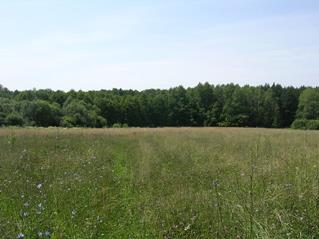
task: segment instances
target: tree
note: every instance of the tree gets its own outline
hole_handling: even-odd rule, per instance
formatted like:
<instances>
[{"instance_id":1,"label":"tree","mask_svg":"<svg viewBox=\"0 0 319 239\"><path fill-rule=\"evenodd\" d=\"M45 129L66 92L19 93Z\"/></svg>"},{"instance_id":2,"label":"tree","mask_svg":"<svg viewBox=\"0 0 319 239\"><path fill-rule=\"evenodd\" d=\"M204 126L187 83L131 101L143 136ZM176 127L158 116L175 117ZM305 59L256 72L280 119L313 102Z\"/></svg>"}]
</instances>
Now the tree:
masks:
<instances>
[{"instance_id":1,"label":"tree","mask_svg":"<svg viewBox=\"0 0 319 239\"><path fill-rule=\"evenodd\" d=\"M263 120L260 126L270 128L275 128L279 127L280 109L274 94L273 89L270 88L264 93L263 98L261 104L261 108L260 113Z\"/></svg>"},{"instance_id":2,"label":"tree","mask_svg":"<svg viewBox=\"0 0 319 239\"><path fill-rule=\"evenodd\" d=\"M25 117L28 121L30 125L40 126L44 127L53 126L57 126L59 125L60 117L61 115L59 106L57 103L51 104L49 102L42 100L36 100L27 103L24 108L24 115Z\"/></svg>"},{"instance_id":3,"label":"tree","mask_svg":"<svg viewBox=\"0 0 319 239\"><path fill-rule=\"evenodd\" d=\"M103 94L98 96L94 99L94 103L99 109L101 113L100 113L103 118L107 119L109 127L110 125L111 127L114 123L122 121L121 120L121 106L116 96Z\"/></svg>"},{"instance_id":4,"label":"tree","mask_svg":"<svg viewBox=\"0 0 319 239\"><path fill-rule=\"evenodd\" d=\"M94 107L87 104L82 100L80 100L69 98L66 102L63 107L63 111L64 115L62 119L61 124L63 126L70 127L74 126L81 127L102 127L106 126L106 121L102 116L98 116L97 112L93 109Z\"/></svg>"},{"instance_id":5,"label":"tree","mask_svg":"<svg viewBox=\"0 0 319 239\"><path fill-rule=\"evenodd\" d=\"M8 114L5 119L5 123L6 125L19 126L23 126L24 122L24 121L21 115L16 112L14 112L9 114Z\"/></svg>"},{"instance_id":6,"label":"tree","mask_svg":"<svg viewBox=\"0 0 319 239\"><path fill-rule=\"evenodd\" d=\"M192 124L191 118L192 119L188 95L187 96L187 91L182 86L178 86L180 87L173 88L169 90L168 95L169 114L168 117L169 123L167 123L171 126L191 126Z\"/></svg>"},{"instance_id":7,"label":"tree","mask_svg":"<svg viewBox=\"0 0 319 239\"><path fill-rule=\"evenodd\" d=\"M244 88L237 87L234 91L231 97L227 100L223 110L223 117L226 124L226 125L233 126L248 126L249 124L249 107L248 109L249 104L247 96L248 96L244 90Z\"/></svg>"},{"instance_id":8,"label":"tree","mask_svg":"<svg viewBox=\"0 0 319 239\"><path fill-rule=\"evenodd\" d=\"M166 90L152 89L142 91L118 89L94 91L80 91L70 90L69 92L55 91L48 89L42 90L12 91L0 86L0 124L16 124L19 120L15 121L14 118L22 118L24 125L44 126L87 127L100 127L111 126L115 124L143 127L182 126L222 126L277 127L289 127L296 118L308 120L319 118L318 94L319 88L299 88L289 87L285 88L278 84L258 86L256 87L231 84L215 86L205 83L192 88L177 87ZM315 122L311 121L306 124L314 128Z\"/></svg>"},{"instance_id":9,"label":"tree","mask_svg":"<svg viewBox=\"0 0 319 239\"><path fill-rule=\"evenodd\" d=\"M298 107L298 103L299 91L296 89L292 87L287 87L289 88L284 89L282 93L280 98L281 106L280 112L281 116L281 127L290 127L296 116L296 114Z\"/></svg>"},{"instance_id":10,"label":"tree","mask_svg":"<svg viewBox=\"0 0 319 239\"><path fill-rule=\"evenodd\" d=\"M0 112L0 126L2 126L6 124L6 114L2 112Z\"/></svg>"},{"instance_id":11,"label":"tree","mask_svg":"<svg viewBox=\"0 0 319 239\"><path fill-rule=\"evenodd\" d=\"M207 82L204 84L198 84L197 87L194 88L195 93L196 91L197 96L199 99L199 103L200 107L204 109L204 111L207 111L214 102L213 86L209 85Z\"/></svg>"},{"instance_id":12,"label":"tree","mask_svg":"<svg viewBox=\"0 0 319 239\"><path fill-rule=\"evenodd\" d=\"M122 108L125 113L124 114L124 118L125 116L124 122L130 126L137 126L141 125L141 114L139 104L137 98L133 96L128 96L124 99Z\"/></svg>"},{"instance_id":13,"label":"tree","mask_svg":"<svg viewBox=\"0 0 319 239\"><path fill-rule=\"evenodd\" d=\"M299 102L297 114L298 118L307 119L319 119L319 89L317 88L306 88L301 94L299 98Z\"/></svg>"}]
</instances>

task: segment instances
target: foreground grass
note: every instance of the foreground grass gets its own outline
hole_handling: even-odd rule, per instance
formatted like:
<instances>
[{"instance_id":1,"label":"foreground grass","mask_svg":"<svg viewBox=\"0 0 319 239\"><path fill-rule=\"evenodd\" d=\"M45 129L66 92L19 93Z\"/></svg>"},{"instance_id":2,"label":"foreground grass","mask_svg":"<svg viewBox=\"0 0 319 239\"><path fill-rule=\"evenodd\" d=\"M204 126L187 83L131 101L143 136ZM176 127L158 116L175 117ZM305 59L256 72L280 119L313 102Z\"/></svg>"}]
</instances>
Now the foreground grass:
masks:
<instances>
[{"instance_id":1,"label":"foreground grass","mask_svg":"<svg viewBox=\"0 0 319 239\"><path fill-rule=\"evenodd\" d=\"M116 129L112 130L16 129L1 129L0 134L0 238L52 238L223 238L319 238L319 133L310 131L273 130L257 129Z\"/></svg>"}]
</instances>

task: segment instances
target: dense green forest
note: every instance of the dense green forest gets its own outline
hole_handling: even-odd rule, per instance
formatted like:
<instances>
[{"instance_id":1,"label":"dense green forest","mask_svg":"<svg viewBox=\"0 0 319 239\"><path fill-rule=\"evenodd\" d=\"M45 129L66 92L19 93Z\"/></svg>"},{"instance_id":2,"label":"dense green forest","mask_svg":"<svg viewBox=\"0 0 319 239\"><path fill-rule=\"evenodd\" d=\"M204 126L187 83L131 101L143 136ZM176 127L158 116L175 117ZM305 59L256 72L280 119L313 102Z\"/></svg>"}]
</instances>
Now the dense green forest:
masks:
<instances>
[{"instance_id":1,"label":"dense green forest","mask_svg":"<svg viewBox=\"0 0 319 239\"><path fill-rule=\"evenodd\" d=\"M73 90L66 92L47 89L43 90L11 91L0 85L0 125L5 126L11 125L20 126L39 126L46 127L51 126L74 127L121 127L125 126L136 127L190 126L224 126L282 128L289 127L319 129L319 88L293 87L283 87L277 84L258 86L242 86L231 84L214 86L208 83L204 83L192 88L185 88L181 86L165 90L152 89L142 91L117 89L109 90L90 91L86 92Z\"/></svg>"}]
</instances>

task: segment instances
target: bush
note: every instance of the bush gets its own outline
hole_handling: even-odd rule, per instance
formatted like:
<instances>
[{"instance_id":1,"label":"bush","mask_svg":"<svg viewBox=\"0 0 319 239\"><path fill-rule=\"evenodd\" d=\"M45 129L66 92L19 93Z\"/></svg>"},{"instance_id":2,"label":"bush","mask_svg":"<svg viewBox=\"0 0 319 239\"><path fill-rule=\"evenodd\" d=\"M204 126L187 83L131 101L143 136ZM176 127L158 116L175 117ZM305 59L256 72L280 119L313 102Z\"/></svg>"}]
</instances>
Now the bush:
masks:
<instances>
[{"instance_id":1,"label":"bush","mask_svg":"<svg viewBox=\"0 0 319 239\"><path fill-rule=\"evenodd\" d=\"M17 113L11 113L7 115L5 119L5 124L7 125L18 126L22 126L24 123L24 121L21 115Z\"/></svg>"},{"instance_id":2,"label":"bush","mask_svg":"<svg viewBox=\"0 0 319 239\"><path fill-rule=\"evenodd\" d=\"M112 126L112 128L121 128L121 126L122 128L121 123L114 123Z\"/></svg>"},{"instance_id":3,"label":"bush","mask_svg":"<svg viewBox=\"0 0 319 239\"><path fill-rule=\"evenodd\" d=\"M37 101L32 101L25 104L23 108L23 114L29 126L39 126L44 127L53 126L57 126L59 125L60 117L60 112L59 105L55 104L51 104L48 102L41 100L35 100Z\"/></svg>"},{"instance_id":4,"label":"bush","mask_svg":"<svg viewBox=\"0 0 319 239\"><path fill-rule=\"evenodd\" d=\"M107 123L107 121L104 117L100 116L97 116L96 121L96 127L101 128L106 127Z\"/></svg>"},{"instance_id":5,"label":"bush","mask_svg":"<svg viewBox=\"0 0 319 239\"><path fill-rule=\"evenodd\" d=\"M307 125L307 129L314 130L319 130L319 120L308 120L306 127Z\"/></svg>"},{"instance_id":6,"label":"bush","mask_svg":"<svg viewBox=\"0 0 319 239\"><path fill-rule=\"evenodd\" d=\"M291 128L296 129L306 129L306 121L308 120L302 119L298 119L296 120L292 123Z\"/></svg>"},{"instance_id":7,"label":"bush","mask_svg":"<svg viewBox=\"0 0 319 239\"><path fill-rule=\"evenodd\" d=\"M4 113L0 112L0 126L5 125L6 119L5 121L6 115Z\"/></svg>"},{"instance_id":8,"label":"bush","mask_svg":"<svg viewBox=\"0 0 319 239\"><path fill-rule=\"evenodd\" d=\"M129 127L127 123L123 123L125 124L122 124L122 128L128 128Z\"/></svg>"},{"instance_id":9,"label":"bush","mask_svg":"<svg viewBox=\"0 0 319 239\"><path fill-rule=\"evenodd\" d=\"M114 123L112 126L112 128L128 128L129 127L127 123L122 123L124 124L118 123Z\"/></svg>"},{"instance_id":10,"label":"bush","mask_svg":"<svg viewBox=\"0 0 319 239\"><path fill-rule=\"evenodd\" d=\"M74 127L74 119L72 117L68 116L63 116L60 123L60 126L68 128L70 128Z\"/></svg>"},{"instance_id":11,"label":"bush","mask_svg":"<svg viewBox=\"0 0 319 239\"><path fill-rule=\"evenodd\" d=\"M310 120L302 119L298 119L294 121L291 126L294 129L300 129L315 130L319 130L319 120Z\"/></svg>"},{"instance_id":12,"label":"bush","mask_svg":"<svg viewBox=\"0 0 319 239\"><path fill-rule=\"evenodd\" d=\"M216 126L221 127L228 127L235 126L233 125L229 122L220 122L216 124L218 125Z\"/></svg>"}]
</instances>

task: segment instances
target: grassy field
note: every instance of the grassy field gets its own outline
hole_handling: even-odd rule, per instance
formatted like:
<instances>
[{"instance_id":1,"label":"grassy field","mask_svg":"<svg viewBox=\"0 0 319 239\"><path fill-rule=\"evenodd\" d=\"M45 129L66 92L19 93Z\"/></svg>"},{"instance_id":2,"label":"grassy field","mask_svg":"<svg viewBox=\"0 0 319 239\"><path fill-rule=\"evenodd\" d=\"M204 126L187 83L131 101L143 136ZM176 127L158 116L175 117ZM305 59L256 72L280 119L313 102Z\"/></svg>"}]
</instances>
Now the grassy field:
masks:
<instances>
[{"instance_id":1,"label":"grassy field","mask_svg":"<svg viewBox=\"0 0 319 239\"><path fill-rule=\"evenodd\" d=\"M319 238L319 133L314 131L216 128L194 129L189 128L157 129L0 129L0 238L72 238L77 239L100 238Z\"/></svg>"}]
</instances>

